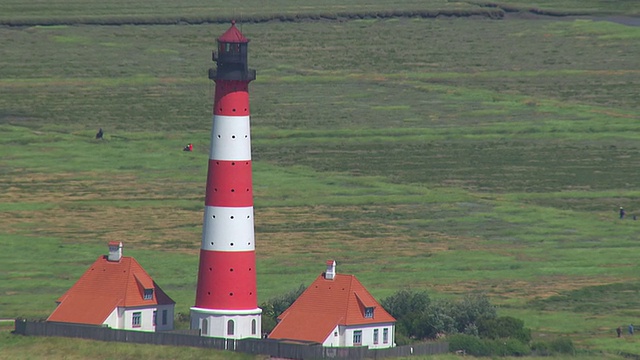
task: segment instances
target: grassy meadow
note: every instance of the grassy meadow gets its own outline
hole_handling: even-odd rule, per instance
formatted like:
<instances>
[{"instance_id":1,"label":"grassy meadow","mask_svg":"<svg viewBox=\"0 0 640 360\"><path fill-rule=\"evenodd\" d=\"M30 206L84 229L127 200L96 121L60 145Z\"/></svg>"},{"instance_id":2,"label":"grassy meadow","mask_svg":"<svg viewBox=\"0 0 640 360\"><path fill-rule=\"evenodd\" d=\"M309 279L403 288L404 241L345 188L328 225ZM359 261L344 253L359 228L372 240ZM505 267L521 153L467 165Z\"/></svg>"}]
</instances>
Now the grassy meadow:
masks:
<instances>
[{"instance_id":1,"label":"grassy meadow","mask_svg":"<svg viewBox=\"0 0 640 360\"><path fill-rule=\"evenodd\" d=\"M502 314L522 318L538 339L569 335L582 351L602 357L625 353L640 354L637 337L615 338L615 327L640 322L639 241L640 192L636 182L640 174L640 69L640 28L586 18L510 16L505 19L404 17L376 19L238 23L250 41L250 67L257 69L257 80L250 85L259 301L263 301L312 281L324 268L324 260L336 259L339 272L355 274L379 300L403 288L426 289L433 298L456 297L475 291L486 293ZM228 23L178 24L0 26L0 238L0 318L45 318L54 310L55 302L105 250L108 241L123 241L125 255L134 256L177 303L175 311L187 315L195 297L214 87L207 75L216 38L228 28ZM116 18L133 14L151 19L175 16L196 17L208 12L224 17L350 11L473 9L480 5L444 1L344 2L309 3L302 10L285 1L250 2L246 10L192 0L179 9L171 2L74 3L63 0L26 4L5 0L0 20ZM13 338L3 326L0 335L0 358L61 357L84 358L100 345L61 339ZM634 15L631 2L568 1L537 1L536 8L598 15ZM107 353L104 358L151 357L156 352L122 344L120 354ZM535 7L518 1L502 1L511 7ZM100 126L106 131L103 142L93 138ZM180 151L189 141L195 145L193 154ZM627 219L618 219L618 207L627 209Z\"/></svg>"}]
</instances>

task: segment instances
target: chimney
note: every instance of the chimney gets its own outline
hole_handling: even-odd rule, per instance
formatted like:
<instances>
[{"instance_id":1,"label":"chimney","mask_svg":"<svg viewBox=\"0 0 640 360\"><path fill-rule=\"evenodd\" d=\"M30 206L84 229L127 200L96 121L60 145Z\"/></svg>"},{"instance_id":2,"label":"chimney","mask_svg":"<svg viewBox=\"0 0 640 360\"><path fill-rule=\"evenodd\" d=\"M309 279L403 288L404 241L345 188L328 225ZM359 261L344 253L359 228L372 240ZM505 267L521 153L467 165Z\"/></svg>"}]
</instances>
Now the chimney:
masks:
<instances>
[{"instance_id":1,"label":"chimney","mask_svg":"<svg viewBox=\"0 0 640 360\"><path fill-rule=\"evenodd\" d=\"M329 280L333 280L336 274L336 262L333 260L328 260L326 263L327 266L325 274L325 279Z\"/></svg>"},{"instance_id":2,"label":"chimney","mask_svg":"<svg viewBox=\"0 0 640 360\"><path fill-rule=\"evenodd\" d=\"M122 250L123 246L122 242L112 241L113 242L109 242L108 246L109 250L109 254L107 259L108 261L117 262L122 258Z\"/></svg>"}]
</instances>

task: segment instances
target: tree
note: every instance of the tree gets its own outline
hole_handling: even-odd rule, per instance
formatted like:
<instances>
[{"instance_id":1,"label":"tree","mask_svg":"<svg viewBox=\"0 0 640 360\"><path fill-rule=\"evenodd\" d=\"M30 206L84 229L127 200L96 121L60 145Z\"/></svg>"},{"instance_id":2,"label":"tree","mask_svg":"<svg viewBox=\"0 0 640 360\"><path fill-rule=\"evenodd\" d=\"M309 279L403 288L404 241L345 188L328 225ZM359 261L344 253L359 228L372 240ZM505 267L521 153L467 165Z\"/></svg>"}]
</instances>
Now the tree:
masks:
<instances>
[{"instance_id":1,"label":"tree","mask_svg":"<svg viewBox=\"0 0 640 360\"><path fill-rule=\"evenodd\" d=\"M425 291L417 292L410 289L403 289L384 299L381 302L382 307L393 316L397 320L396 327L396 333L400 333L408 338L421 338L420 332L415 327L421 323L415 321L423 317L431 302L429 297Z\"/></svg>"},{"instance_id":2,"label":"tree","mask_svg":"<svg viewBox=\"0 0 640 360\"><path fill-rule=\"evenodd\" d=\"M488 297L483 294L468 294L460 301L450 303L449 315L454 319L457 331L461 333L466 333L466 331L471 325L476 323L479 319L486 318L491 319L497 317L496 308L489 301Z\"/></svg>"},{"instance_id":3,"label":"tree","mask_svg":"<svg viewBox=\"0 0 640 360\"><path fill-rule=\"evenodd\" d=\"M493 339L508 338L516 339L524 343L529 343L531 340L531 330L524 327L524 321L516 318L506 316L504 317L498 317L493 319L485 318L479 319L477 322L479 336Z\"/></svg>"},{"instance_id":4,"label":"tree","mask_svg":"<svg viewBox=\"0 0 640 360\"><path fill-rule=\"evenodd\" d=\"M298 288L290 291L284 294L270 299L260 305L263 311L262 316L262 327L263 331L268 333L271 332L277 323L277 317L281 315L285 310L289 308L306 289L305 285L301 284Z\"/></svg>"},{"instance_id":5,"label":"tree","mask_svg":"<svg viewBox=\"0 0 640 360\"><path fill-rule=\"evenodd\" d=\"M429 297L425 291L417 292L410 289L404 289L398 291L394 294L382 300L381 303L382 307L397 320L405 317L411 314L419 314L426 310L431 302Z\"/></svg>"}]
</instances>

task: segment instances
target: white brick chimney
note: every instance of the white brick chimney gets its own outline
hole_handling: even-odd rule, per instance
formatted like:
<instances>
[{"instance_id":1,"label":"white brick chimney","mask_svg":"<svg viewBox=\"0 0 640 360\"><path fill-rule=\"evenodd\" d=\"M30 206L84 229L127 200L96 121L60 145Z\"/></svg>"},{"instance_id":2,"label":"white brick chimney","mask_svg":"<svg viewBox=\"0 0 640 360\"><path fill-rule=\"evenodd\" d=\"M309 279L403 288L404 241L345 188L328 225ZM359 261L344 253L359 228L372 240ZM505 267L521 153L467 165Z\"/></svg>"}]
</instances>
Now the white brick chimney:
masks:
<instances>
[{"instance_id":1,"label":"white brick chimney","mask_svg":"<svg viewBox=\"0 0 640 360\"><path fill-rule=\"evenodd\" d=\"M108 243L109 252L107 260L109 261L118 262L122 257L122 252L123 246L122 242L113 241Z\"/></svg>"},{"instance_id":2,"label":"white brick chimney","mask_svg":"<svg viewBox=\"0 0 640 360\"><path fill-rule=\"evenodd\" d=\"M333 260L328 260L326 263L327 267L325 273L325 279L329 280L333 280L336 274L336 262Z\"/></svg>"}]
</instances>

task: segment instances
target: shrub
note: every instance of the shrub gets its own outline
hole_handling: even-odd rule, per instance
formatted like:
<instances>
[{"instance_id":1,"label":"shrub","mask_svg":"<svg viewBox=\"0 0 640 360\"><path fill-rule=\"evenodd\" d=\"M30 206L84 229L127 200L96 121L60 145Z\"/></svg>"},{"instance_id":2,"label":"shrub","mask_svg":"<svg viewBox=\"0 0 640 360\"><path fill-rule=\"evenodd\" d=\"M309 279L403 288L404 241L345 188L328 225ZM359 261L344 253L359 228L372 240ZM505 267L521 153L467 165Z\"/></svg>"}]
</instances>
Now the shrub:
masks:
<instances>
[{"instance_id":1,"label":"shrub","mask_svg":"<svg viewBox=\"0 0 640 360\"><path fill-rule=\"evenodd\" d=\"M425 291L418 292L408 289L404 289L398 291L394 294L382 300L381 304L384 309L397 319L400 319L406 316L421 313L426 310L430 303L430 299Z\"/></svg>"},{"instance_id":2,"label":"shrub","mask_svg":"<svg viewBox=\"0 0 640 360\"><path fill-rule=\"evenodd\" d=\"M575 354L575 348L573 343L571 339L566 337L561 337L553 340L549 342L549 347L552 352L563 354Z\"/></svg>"},{"instance_id":3,"label":"shrub","mask_svg":"<svg viewBox=\"0 0 640 360\"><path fill-rule=\"evenodd\" d=\"M491 356L491 349L487 346L486 342L483 342L480 338L473 336L461 334L451 335L448 339L449 343L449 352L455 352L461 350L465 351L466 354L477 356Z\"/></svg>"},{"instance_id":4,"label":"shrub","mask_svg":"<svg viewBox=\"0 0 640 360\"><path fill-rule=\"evenodd\" d=\"M531 354L531 349L527 344L515 339L483 339L473 336L462 334L456 334L448 338L449 342L449 352L455 352L461 350L465 351L466 354L476 356L525 356Z\"/></svg>"},{"instance_id":5,"label":"shrub","mask_svg":"<svg viewBox=\"0 0 640 360\"><path fill-rule=\"evenodd\" d=\"M395 342L397 346L409 345L413 341L406 336L401 332L397 331L396 330L395 338Z\"/></svg>"},{"instance_id":6,"label":"shrub","mask_svg":"<svg viewBox=\"0 0 640 360\"><path fill-rule=\"evenodd\" d=\"M478 328L478 336L493 339L512 338L524 343L529 343L531 340L531 333L530 329L524 328L524 321L512 317L487 318L482 318L478 320L476 324Z\"/></svg>"},{"instance_id":7,"label":"shrub","mask_svg":"<svg viewBox=\"0 0 640 360\"><path fill-rule=\"evenodd\" d=\"M547 356L552 355L552 351L551 350L548 342L540 341L536 341L531 344L531 349L534 355L539 356Z\"/></svg>"},{"instance_id":8,"label":"shrub","mask_svg":"<svg viewBox=\"0 0 640 360\"><path fill-rule=\"evenodd\" d=\"M547 341L537 341L531 344L531 350L538 356L548 356L556 354L568 354L575 355L575 348L571 338L562 337Z\"/></svg>"},{"instance_id":9,"label":"shrub","mask_svg":"<svg viewBox=\"0 0 640 360\"><path fill-rule=\"evenodd\" d=\"M382 300L381 303L382 307L393 316L397 320L396 327L396 334L402 334L408 338L416 337L417 338L424 338L429 331L423 327L423 319L426 313L430 303L430 299L425 291L418 292L408 289L404 289L398 291L394 294Z\"/></svg>"},{"instance_id":10,"label":"shrub","mask_svg":"<svg viewBox=\"0 0 640 360\"><path fill-rule=\"evenodd\" d=\"M451 304L450 315L455 321L455 325L458 332L464 332L468 326L483 318L496 318L496 308L489 301L488 297L483 294L470 294L465 296L462 300Z\"/></svg>"},{"instance_id":11,"label":"shrub","mask_svg":"<svg viewBox=\"0 0 640 360\"><path fill-rule=\"evenodd\" d=\"M505 356L525 356L530 354L531 350L528 344L514 338L510 338L505 340L503 344L504 344L505 348ZM500 342L501 340L495 340Z\"/></svg>"}]
</instances>

